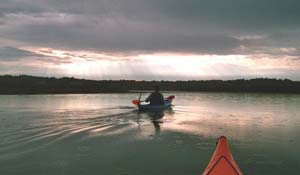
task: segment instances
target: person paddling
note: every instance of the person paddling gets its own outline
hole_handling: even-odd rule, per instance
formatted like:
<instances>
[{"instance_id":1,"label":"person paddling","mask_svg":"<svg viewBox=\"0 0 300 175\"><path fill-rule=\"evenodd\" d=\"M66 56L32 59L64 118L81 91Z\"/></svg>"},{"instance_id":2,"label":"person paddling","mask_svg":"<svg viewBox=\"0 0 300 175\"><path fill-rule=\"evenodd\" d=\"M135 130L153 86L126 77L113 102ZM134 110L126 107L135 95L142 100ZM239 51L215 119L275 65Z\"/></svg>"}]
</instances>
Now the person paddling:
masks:
<instances>
[{"instance_id":1,"label":"person paddling","mask_svg":"<svg viewBox=\"0 0 300 175\"><path fill-rule=\"evenodd\" d=\"M159 88L160 87L156 86L155 87L154 93L153 91L145 100L146 102L150 102L150 105L163 105L164 103L164 99L163 95L159 92Z\"/></svg>"}]
</instances>

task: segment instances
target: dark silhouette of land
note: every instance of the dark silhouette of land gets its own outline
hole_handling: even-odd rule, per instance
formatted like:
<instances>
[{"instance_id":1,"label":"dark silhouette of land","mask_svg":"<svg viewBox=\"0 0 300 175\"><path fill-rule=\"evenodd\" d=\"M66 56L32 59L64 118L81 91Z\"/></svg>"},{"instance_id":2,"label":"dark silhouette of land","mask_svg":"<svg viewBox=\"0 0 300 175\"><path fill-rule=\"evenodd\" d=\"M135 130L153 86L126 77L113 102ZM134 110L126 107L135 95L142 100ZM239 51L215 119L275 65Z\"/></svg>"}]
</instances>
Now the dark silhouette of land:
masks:
<instances>
[{"instance_id":1,"label":"dark silhouette of land","mask_svg":"<svg viewBox=\"0 0 300 175\"><path fill-rule=\"evenodd\" d=\"M300 93L300 81L293 81L286 79L283 80L279 79L268 79L262 78L246 80L245 79L231 80L226 81L220 80L190 81L146 81L124 80L89 80L70 78L54 78L38 77L23 75L18 76L4 75L0 77L0 94L53 94L76 93L116 93L131 92L136 90L143 91L147 91L152 90L154 86L159 86L162 91L177 91L200 92L252 92L275 93Z\"/></svg>"}]
</instances>

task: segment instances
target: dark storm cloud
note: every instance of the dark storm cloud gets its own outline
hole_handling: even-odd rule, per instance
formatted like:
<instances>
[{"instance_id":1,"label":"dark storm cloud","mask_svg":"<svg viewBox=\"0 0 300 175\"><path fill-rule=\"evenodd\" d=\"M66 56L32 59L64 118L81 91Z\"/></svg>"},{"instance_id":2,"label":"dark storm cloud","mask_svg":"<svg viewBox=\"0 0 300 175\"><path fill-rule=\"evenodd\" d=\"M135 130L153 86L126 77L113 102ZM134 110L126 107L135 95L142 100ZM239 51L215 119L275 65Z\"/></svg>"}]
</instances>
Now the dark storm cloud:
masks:
<instances>
[{"instance_id":1,"label":"dark storm cloud","mask_svg":"<svg viewBox=\"0 0 300 175\"><path fill-rule=\"evenodd\" d=\"M16 48L12 47L0 47L0 61L15 61L21 59L22 59L25 57L40 56L42 56L29 51Z\"/></svg>"},{"instance_id":2,"label":"dark storm cloud","mask_svg":"<svg viewBox=\"0 0 300 175\"><path fill-rule=\"evenodd\" d=\"M150 3L163 14L171 18L181 19L200 23L204 22L218 25L222 25L237 29L241 28L245 30L250 27L252 29L271 28L275 26L280 27L284 27L287 25L299 25L300 9L300 1L296 0L243 0L189 0L185 1L177 0L165 0L163 1L156 0L152 1L147 1Z\"/></svg>"},{"instance_id":3,"label":"dark storm cloud","mask_svg":"<svg viewBox=\"0 0 300 175\"><path fill-rule=\"evenodd\" d=\"M69 56L63 57L48 56L44 55L35 53L30 51L17 48L13 47L0 47L0 62L11 62L18 61L21 63L22 61L29 62L39 61L40 62L55 64L70 63L72 59L73 58L67 57Z\"/></svg>"},{"instance_id":4,"label":"dark storm cloud","mask_svg":"<svg viewBox=\"0 0 300 175\"><path fill-rule=\"evenodd\" d=\"M218 0L142 0L62 0L58 1L48 0L12 0L0 2L0 13L2 17L0 28L0 37L20 41L37 46L56 47L70 49L90 49L106 52L188 52L210 54L248 54L255 53L257 48L266 48L266 54L271 50L279 50L283 47L297 47L300 41L294 38L298 34L293 32L299 30L300 8L300 1L294 0L281 1L277 0L228 0L224 1ZM253 35L263 35L267 33L268 37L259 39L255 38L242 39L234 36Z\"/></svg>"},{"instance_id":5,"label":"dark storm cloud","mask_svg":"<svg viewBox=\"0 0 300 175\"><path fill-rule=\"evenodd\" d=\"M0 8L2 13L30 13L53 12L71 14L75 14L92 15L100 17L112 17L121 16L126 18L156 20L163 20L168 18L171 20L181 20L202 23L210 23L216 25L230 25L242 27L261 28L262 26L267 27L291 25L299 25L300 7L300 2L297 0L236 0L188 0L184 1L180 0L98 0L62 0L58 1L48 0L43 0L39 1L33 0L5 0L0 2Z\"/></svg>"},{"instance_id":6,"label":"dark storm cloud","mask_svg":"<svg viewBox=\"0 0 300 175\"><path fill-rule=\"evenodd\" d=\"M158 20L166 18L172 18L170 19L198 22L219 23L239 26L246 25L247 27L255 25L252 24L260 24L264 26L272 27L274 25L290 25L299 24L300 9L300 2L297 0L235 0L188 0L184 1L180 0L100 0L59 0L61 1L45 0L40 1L32 0L24 0L22 1L13 1L15 6L11 7L16 12L18 8L21 11L38 12L42 10L47 11L52 11L71 14L83 14L87 15L91 14L97 16L99 15L106 16L118 15L127 18L153 19ZM258 28L262 26L254 26Z\"/></svg>"},{"instance_id":7,"label":"dark storm cloud","mask_svg":"<svg viewBox=\"0 0 300 175\"><path fill-rule=\"evenodd\" d=\"M214 54L229 54L234 49L244 42L232 37L214 34L183 34L185 33L178 34L170 32L165 32L154 29L151 31L145 28L148 32L143 33L140 29L130 28L126 30L125 28L120 30L111 26L103 26L98 30L104 29L102 33L94 29L89 29L89 27L82 27L58 25L30 25L30 30L16 29L17 33L22 33L23 35L11 36L22 41L29 41L38 44L43 44L44 46L68 48L69 47L79 49L92 49L109 52L127 52L136 51L140 52L144 51L151 52L163 52L165 51L180 52L209 53Z\"/></svg>"},{"instance_id":8,"label":"dark storm cloud","mask_svg":"<svg viewBox=\"0 0 300 175\"><path fill-rule=\"evenodd\" d=\"M2 17L8 14L29 13L28 14L40 13L44 12L45 8L40 7L35 4L37 3L29 3L25 1L11 0L4 0L0 2L0 17Z\"/></svg>"}]
</instances>

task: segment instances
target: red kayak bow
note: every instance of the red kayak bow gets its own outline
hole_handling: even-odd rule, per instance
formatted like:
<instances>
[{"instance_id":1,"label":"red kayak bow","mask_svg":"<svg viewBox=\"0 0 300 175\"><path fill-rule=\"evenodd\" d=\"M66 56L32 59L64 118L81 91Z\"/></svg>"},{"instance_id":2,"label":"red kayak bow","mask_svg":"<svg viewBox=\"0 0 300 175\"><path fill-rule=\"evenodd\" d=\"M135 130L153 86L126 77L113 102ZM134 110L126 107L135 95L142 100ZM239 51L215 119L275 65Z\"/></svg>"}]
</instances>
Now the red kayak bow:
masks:
<instances>
[{"instance_id":1,"label":"red kayak bow","mask_svg":"<svg viewBox=\"0 0 300 175\"><path fill-rule=\"evenodd\" d=\"M212 157L203 174L201 175L242 175L242 173L239 167L235 161L232 155L227 142L227 138L224 136L220 136L222 137L219 137L215 151Z\"/></svg>"}]
</instances>

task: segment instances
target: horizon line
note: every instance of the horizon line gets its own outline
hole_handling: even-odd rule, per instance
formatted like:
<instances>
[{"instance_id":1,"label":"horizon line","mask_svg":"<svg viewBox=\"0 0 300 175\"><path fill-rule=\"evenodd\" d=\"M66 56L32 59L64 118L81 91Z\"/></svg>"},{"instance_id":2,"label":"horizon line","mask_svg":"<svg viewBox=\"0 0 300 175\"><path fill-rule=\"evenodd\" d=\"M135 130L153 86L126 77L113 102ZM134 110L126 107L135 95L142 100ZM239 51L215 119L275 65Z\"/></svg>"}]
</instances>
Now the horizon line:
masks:
<instances>
[{"instance_id":1,"label":"horizon line","mask_svg":"<svg viewBox=\"0 0 300 175\"><path fill-rule=\"evenodd\" d=\"M72 77L66 76L42 76L23 74L14 75L10 74L5 74L1 75L0 73L0 77L6 76L17 77L27 76L28 77L44 78L48 78L63 79L63 78L70 79L82 80L91 81L128 81L147 82L175 82L182 81L180 82L198 81L231 81L244 80L246 81L259 79L270 80L293 81L291 82L300 82L299 80L292 80L288 78L272 78L264 77L246 78L240 78L224 80L225 79L197 79L179 80L143 80L125 79L91 79L81 78L70 76Z\"/></svg>"}]
</instances>

